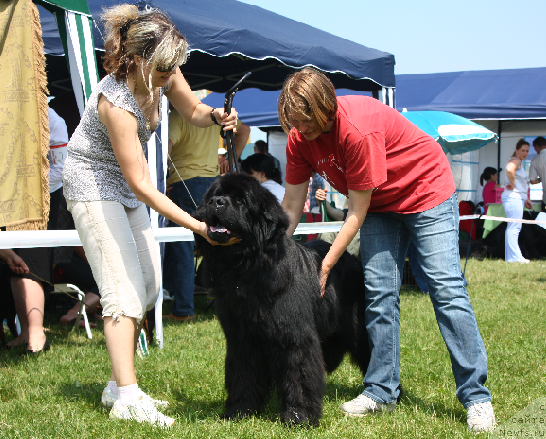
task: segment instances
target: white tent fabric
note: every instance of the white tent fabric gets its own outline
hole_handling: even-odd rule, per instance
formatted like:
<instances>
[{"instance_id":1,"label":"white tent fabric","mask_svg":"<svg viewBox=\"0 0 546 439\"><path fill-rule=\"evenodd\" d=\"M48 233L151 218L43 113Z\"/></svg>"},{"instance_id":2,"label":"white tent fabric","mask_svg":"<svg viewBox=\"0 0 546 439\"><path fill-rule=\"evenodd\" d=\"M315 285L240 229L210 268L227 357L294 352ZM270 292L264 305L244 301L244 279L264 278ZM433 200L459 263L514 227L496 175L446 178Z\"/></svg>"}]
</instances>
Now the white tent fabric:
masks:
<instances>
[{"instance_id":1,"label":"white tent fabric","mask_svg":"<svg viewBox=\"0 0 546 439\"><path fill-rule=\"evenodd\" d=\"M70 11L65 11L64 18L64 23L67 33L67 39L66 43L70 74L73 88L81 117L83 113L86 103L93 89L98 83L98 70L94 53L94 47L92 33L93 20L90 16Z\"/></svg>"}]
</instances>

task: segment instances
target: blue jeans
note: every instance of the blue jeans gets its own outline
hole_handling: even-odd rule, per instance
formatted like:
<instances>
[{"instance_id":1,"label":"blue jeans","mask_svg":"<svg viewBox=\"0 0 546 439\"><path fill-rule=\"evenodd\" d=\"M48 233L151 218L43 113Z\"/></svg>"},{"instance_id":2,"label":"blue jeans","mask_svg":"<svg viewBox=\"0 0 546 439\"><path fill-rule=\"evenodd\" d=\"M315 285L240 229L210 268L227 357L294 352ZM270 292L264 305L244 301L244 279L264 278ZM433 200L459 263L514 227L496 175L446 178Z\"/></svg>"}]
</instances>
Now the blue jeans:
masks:
<instances>
[{"instance_id":1,"label":"blue jeans","mask_svg":"<svg viewBox=\"0 0 546 439\"><path fill-rule=\"evenodd\" d=\"M178 316L194 315L194 297L195 275L194 248L193 240L192 241L171 242L166 244L164 281L165 287L174 295L174 302L171 314ZM196 177L173 184L169 196L174 203L188 213L193 213L201 202L206 192L216 177ZM168 227L179 227L177 223L169 222Z\"/></svg>"},{"instance_id":2,"label":"blue jeans","mask_svg":"<svg viewBox=\"0 0 546 439\"><path fill-rule=\"evenodd\" d=\"M364 394L376 401L383 403L395 402L399 395L400 373L400 301L399 294L405 257L410 240L415 246L416 262L423 270L438 324L450 355L457 390L456 395L465 408L475 403L491 401L491 395L484 385L487 378L487 355L468 295L463 283L459 257L458 236L459 217L457 199L455 195L437 206L424 212L411 214L387 213L368 213L361 230L361 253L367 291L365 320L370 339L371 359L364 381Z\"/></svg>"}]
</instances>

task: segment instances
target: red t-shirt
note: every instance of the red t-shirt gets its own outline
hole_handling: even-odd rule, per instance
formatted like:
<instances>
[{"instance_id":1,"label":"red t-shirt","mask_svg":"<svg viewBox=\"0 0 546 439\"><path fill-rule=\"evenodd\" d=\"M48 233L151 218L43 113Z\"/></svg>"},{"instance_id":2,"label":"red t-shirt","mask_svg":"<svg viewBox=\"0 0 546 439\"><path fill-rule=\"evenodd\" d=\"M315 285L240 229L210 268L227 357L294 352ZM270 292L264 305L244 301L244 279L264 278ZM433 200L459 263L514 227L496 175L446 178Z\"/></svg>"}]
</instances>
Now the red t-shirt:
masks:
<instances>
[{"instance_id":1,"label":"red t-shirt","mask_svg":"<svg viewBox=\"0 0 546 439\"><path fill-rule=\"evenodd\" d=\"M313 169L326 179L338 192L348 195L348 189L355 190L373 189L369 211L411 213L422 212L438 205L449 198L456 190L449 163L439 144L395 110L373 98L362 96L338 96L338 110L330 132L321 134L314 141L307 141L294 127L289 133L287 147L287 165L286 182L295 185L308 181Z\"/></svg>"}]
</instances>

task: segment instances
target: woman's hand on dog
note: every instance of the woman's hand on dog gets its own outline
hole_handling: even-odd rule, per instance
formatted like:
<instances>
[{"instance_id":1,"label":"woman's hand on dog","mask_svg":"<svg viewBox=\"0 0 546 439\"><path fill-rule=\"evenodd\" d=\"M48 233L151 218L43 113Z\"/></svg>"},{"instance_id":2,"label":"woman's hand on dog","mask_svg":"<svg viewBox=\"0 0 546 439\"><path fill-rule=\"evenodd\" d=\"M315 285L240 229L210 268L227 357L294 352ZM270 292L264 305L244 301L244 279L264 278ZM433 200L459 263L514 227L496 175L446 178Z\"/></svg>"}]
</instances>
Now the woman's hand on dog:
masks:
<instances>
[{"instance_id":1,"label":"woman's hand on dog","mask_svg":"<svg viewBox=\"0 0 546 439\"><path fill-rule=\"evenodd\" d=\"M207 241L211 244L213 245L228 246L236 244L242 241L242 239L237 237L232 237L228 242L224 243L219 243L215 241L211 240L207 235Z\"/></svg>"},{"instance_id":2,"label":"woman's hand on dog","mask_svg":"<svg viewBox=\"0 0 546 439\"><path fill-rule=\"evenodd\" d=\"M242 241L241 238L235 237L230 238L227 242L223 243L220 243L211 239L208 235L207 231L207 227L206 223L202 222L201 223L199 229L196 233L200 234L202 237L206 239L208 243L215 246L218 245L225 246L229 246L235 244L236 244Z\"/></svg>"},{"instance_id":3,"label":"woman's hand on dog","mask_svg":"<svg viewBox=\"0 0 546 439\"><path fill-rule=\"evenodd\" d=\"M321 290L320 298L324 297L328 276L330 272L330 269L327 269L323 264L319 273L319 278Z\"/></svg>"}]
</instances>

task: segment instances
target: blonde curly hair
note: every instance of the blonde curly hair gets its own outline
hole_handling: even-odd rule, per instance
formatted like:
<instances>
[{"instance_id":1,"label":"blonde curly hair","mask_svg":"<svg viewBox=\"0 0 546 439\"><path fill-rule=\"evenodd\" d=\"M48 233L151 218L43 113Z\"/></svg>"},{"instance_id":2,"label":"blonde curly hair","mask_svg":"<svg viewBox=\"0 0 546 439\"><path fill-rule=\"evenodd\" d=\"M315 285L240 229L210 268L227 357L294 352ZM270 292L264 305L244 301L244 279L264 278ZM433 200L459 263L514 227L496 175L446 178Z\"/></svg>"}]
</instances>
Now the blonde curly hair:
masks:
<instances>
[{"instance_id":1,"label":"blonde curly hair","mask_svg":"<svg viewBox=\"0 0 546 439\"><path fill-rule=\"evenodd\" d=\"M106 51L102 61L106 72L113 75L117 80L126 78L133 67L135 55L141 57L153 67L152 71L158 68L162 71L167 71L186 62L189 46L184 36L178 30L165 12L154 8L141 11L134 5L123 4L104 9L101 18L104 24L106 34L104 47ZM151 88L151 73L146 82L149 90Z\"/></svg>"}]
</instances>

